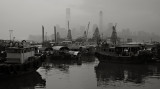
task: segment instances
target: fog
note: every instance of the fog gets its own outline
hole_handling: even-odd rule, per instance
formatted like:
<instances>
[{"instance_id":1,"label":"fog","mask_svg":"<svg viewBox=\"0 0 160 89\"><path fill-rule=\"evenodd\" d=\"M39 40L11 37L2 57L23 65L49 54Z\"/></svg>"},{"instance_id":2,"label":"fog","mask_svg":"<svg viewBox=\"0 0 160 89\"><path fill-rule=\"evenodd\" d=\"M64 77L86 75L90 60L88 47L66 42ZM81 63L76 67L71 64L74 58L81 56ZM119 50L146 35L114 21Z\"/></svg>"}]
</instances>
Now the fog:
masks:
<instances>
[{"instance_id":1,"label":"fog","mask_svg":"<svg viewBox=\"0 0 160 89\"><path fill-rule=\"evenodd\" d=\"M75 38L83 35L84 28L86 28L89 21L90 21L89 36L90 37L92 36L93 32L93 25L95 24L99 25L99 12L102 11L103 13L103 29L100 30L100 33L102 33L106 36L110 36L107 32L110 23L114 23L113 24L117 23L117 31L121 31L124 29L129 28L131 32L145 31L145 32L153 34L160 35L160 0L0 0L0 39L9 39L9 30L13 30L12 38L13 37L18 40L27 39L29 38L29 35L41 35L42 30L41 32L42 25L44 26L48 36L54 34L54 26L59 25L60 28L62 28L62 30L58 32L60 32L61 37L65 37L67 35L66 26L66 8L70 8L71 15L71 19L70 26L73 34L73 38Z\"/></svg>"}]
</instances>

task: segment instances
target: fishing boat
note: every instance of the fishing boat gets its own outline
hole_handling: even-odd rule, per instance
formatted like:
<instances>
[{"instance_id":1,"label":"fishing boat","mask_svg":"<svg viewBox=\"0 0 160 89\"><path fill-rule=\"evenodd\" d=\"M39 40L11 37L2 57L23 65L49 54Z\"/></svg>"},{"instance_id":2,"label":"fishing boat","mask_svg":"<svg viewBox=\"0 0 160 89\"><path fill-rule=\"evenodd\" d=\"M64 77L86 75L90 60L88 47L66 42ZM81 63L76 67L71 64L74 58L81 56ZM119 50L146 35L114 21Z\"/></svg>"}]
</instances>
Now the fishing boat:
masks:
<instances>
[{"instance_id":1,"label":"fishing boat","mask_svg":"<svg viewBox=\"0 0 160 89\"><path fill-rule=\"evenodd\" d=\"M6 53L7 54L6 59L5 61L0 63L0 76L3 77L13 76L21 74L26 74L24 73L35 71L40 67L44 57L44 55L40 54L42 55L36 55L36 47L28 46L26 47L8 47L5 49Z\"/></svg>"},{"instance_id":2,"label":"fishing boat","mask_svg":"<svg viewBox=\"0 0 160 89\"><path fill-rule=\"evenodd\" d=\"M124 45L119 45L111 47L102 47L99 49L100 50L96 52L96 56L97 56L100 62L109 62L124 63L136 63L134 64L141 63L145 63L151 60L152 60L153 55L152 55L151 51L146 50L144 46L137 44L122 44Z\"/></svg>"},{"instance_id":3,"label":"fishing boat","mask_svg":"<svg viewBox=\"0 0 160 89\"><path fill-rule=\"evenodd\" d=\"M96 46L94 45L84 45L86 46L82 46L78 49L81 51L82 55L87 56L93 56L95 54Z\"/></svg>"},{"instance_id":4,"label":"fishing boat","mask_svg":"<svg viewBox=\"0 0 160 89\"><path fill-rule=\"evenodd\" d=\"M51 59L56 60L64 60L77 59L80 57L80 52L76 50L72 50L67 47L68 46L54 46L52 47L53 51L51 53Z\"/></svg>"}]
</instances>

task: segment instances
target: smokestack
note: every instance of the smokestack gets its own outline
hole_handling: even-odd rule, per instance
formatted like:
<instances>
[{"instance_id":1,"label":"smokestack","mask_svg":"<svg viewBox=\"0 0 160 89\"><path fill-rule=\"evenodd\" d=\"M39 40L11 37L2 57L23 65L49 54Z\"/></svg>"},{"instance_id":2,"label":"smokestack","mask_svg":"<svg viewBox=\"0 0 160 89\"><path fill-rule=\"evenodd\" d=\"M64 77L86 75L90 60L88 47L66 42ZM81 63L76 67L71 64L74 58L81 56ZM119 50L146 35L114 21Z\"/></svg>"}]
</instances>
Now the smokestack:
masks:
<instances>
[{"instance_id":1,"label":"smokestack","mask_svg":"<svg viewBox=\"0 0 160 89\"><path fill-rule=\"evenodd\" d=\"M55 44L57 41L57 37L56 34L57 36L56 31L56 26L54 26L54 30L55 40Z\"/></svg>"},{"instance_id":2,"label":"smokestack","mask_svg":"<svg viewBox=\"0 0 160 89\"><path fill-rule=\"evenodd\" d=\"M42 24L42 43L44 43L44 26Z\"/></svg>"}]
</instances>

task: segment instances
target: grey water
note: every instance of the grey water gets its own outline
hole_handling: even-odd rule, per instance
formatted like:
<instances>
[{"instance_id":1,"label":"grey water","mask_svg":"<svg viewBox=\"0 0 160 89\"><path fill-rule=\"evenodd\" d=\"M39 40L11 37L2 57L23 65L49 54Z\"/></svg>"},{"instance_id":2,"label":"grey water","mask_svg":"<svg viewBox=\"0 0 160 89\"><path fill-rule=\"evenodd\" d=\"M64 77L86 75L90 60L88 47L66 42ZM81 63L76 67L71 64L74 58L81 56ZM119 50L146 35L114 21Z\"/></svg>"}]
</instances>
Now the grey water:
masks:
<instances>
[{"instance_id":1,"label":"grey water","mask_svg":"<svg viewBox=\"0 0 160 89\"><path fill-rule=\"evenodd\" d=\"M35 72L31 73L21 76L2 80L0 80L0 89L159 89L160 87L160 64L141 64L137 65L133 64L124 64L104 63L100 63L97 58L96 58L92 56L88 56L83 58L83 60L79 61L72 60L64 61L55 61L51 59L46 59L46 60L39 69Z\"/></svg>"}]
</instances>

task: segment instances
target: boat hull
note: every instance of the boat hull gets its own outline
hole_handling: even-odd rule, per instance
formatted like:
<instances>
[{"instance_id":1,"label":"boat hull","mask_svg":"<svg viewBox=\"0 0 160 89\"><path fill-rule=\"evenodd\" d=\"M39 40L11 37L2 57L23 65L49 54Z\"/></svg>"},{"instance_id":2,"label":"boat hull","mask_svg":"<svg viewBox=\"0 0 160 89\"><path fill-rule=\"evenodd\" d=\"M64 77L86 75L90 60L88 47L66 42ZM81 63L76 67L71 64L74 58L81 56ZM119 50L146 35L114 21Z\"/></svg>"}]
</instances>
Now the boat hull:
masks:
<instances>
[{"instance_id":1,"label":"boat hull","mask_svg":"<svg viewBox=\"0 0 160 89\"><path fill-rule=\"evenodd\" d=\"M50 59L55 60L74 60L78 59L78 56L67 54L52 54L51 56L50 54Z\"/></svg>"},{"instance_id":2,"label":"boat hull","mask_svg":"<svg viewBox=\"0 0 160 89\"><path fill-rule=\"evenodd\" d=\"M35 71L39 68L44 60L43 57L33 57L29 59L28 60L28 61L22 64L18 64L6 63L1 63L0 66L0 75L1 77L0 78L12 77L21 75Z\"/></svg>"},{"instance_id":3,"label":"boat hull","mask_svg":"<svg viewBox=\"0 0 160 89\"><path fill-rule=\"evenodd\" d=\"M140 55L134 56L117 56L106 54L100 52L96 52L95 54L99 61L102 62L106 62L121 63L131 63L135 64L144 63L148 63L146 62L152 58L153 57L149 56Z\"/></svg>"}]
</instances>

